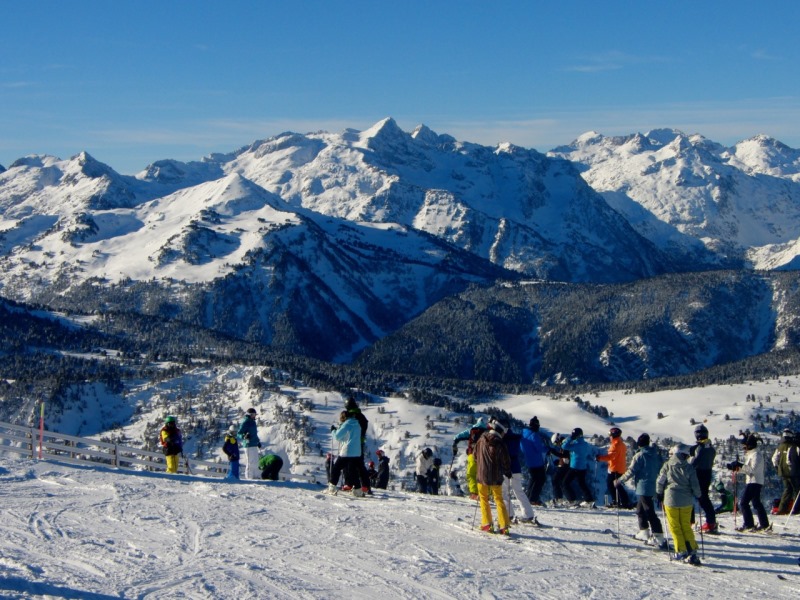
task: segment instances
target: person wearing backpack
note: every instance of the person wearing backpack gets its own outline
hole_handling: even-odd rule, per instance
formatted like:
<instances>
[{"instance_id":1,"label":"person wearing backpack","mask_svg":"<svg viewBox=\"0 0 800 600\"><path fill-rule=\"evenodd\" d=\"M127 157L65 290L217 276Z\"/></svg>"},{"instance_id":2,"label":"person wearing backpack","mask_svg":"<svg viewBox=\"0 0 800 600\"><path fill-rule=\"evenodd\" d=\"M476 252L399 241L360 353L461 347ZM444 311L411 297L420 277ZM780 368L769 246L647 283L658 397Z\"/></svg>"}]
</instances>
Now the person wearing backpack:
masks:
<instances>
[{"instance_id":1,"label":"person wearing backpack","mask_svg":"<svg viewBox=\"0 0 800 600\"><path fill-rule=\"evenodd\" d=\"M177 426L177 421L175 416L166 416L164 425L161 430L159 438L164 453L166 457L166 473L178 473L178 465L179 461L178 457L182 454L182 436L180 431Z\"/></svg>"},{"instance_id":2,"label":"person wearing backpack","mask_svg":"<svg viewBox=\"0 0 800 600\"><path fill-rule=\"evenodd\" d=\"M222 449L228 459L229 464L225 479L235 480L239 480L240 452L238 442L236 435L236 427L232 425L228 430L224 439L224 443Z\"/></svg>"},{"instance_id":3,"label":"person wearing backpack","mask_svg":"<svg viewBox=\"0 0 800 600\"><path fill-rule=\"evenodd\" d=\"M783 490L777 510L777 515L788 515L793 507L796 515L800 509L795 501L800 493L800 449L797 443L796 434L789 429L784 429L782 436L782 440L772 456L772 463L783 483Z\"/></svg>"}]
</instances>

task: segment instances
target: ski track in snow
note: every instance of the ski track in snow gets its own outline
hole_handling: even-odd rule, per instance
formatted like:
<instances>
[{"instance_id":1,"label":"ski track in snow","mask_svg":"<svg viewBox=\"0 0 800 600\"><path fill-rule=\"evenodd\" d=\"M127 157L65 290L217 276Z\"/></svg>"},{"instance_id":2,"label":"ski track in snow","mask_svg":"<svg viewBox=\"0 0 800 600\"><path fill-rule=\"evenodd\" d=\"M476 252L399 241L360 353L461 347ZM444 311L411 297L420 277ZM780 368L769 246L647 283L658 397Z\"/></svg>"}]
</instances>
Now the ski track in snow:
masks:
<instances>
[{"instance_id":1,"label":"ski track in snow","mask_svg":"<svg viewBox=\"0 0 800 600\"><path fill-rule=\"evenodd\" d=\"M606 598L623 596L629 599L762 597L795 599L799 583L797 519L783 535L733 534L732 515L721 517L726 534L704 537L705 566L698 568L669 561L667 553L636 551L644 547L628 537L637 530L634 511L620 511L620 539L617 535L617 512L537 508L538 519L548 527L515 526L512 541L470 529L481 521L471 500L388 491L385 499L351 499L325 495L319 486L296 482L230 483L196 477L95 469L11 459L0 454L0 492L3 508L0 524L0 598L238 598L405 598L409 599Z\"/></svg>"}]
</instances>

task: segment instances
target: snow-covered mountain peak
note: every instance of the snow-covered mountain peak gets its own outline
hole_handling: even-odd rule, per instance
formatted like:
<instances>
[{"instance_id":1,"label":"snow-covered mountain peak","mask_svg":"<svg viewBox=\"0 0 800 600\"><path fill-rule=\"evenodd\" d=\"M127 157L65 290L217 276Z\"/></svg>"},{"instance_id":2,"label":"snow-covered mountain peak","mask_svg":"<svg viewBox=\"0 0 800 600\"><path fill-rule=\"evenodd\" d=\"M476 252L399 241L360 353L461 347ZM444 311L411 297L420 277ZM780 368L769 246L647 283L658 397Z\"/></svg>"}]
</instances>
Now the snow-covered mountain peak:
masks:
<instances>
[{"instance_id":1,"label":"snow-covered mountain peak","mask_svg":"<svg viewBox=\"0 0 800 600\"><path fill-rule=\"evenodd\" d=\"M685 139L686 135L680 130L668 128L659 128L647 132L645 135L650 141L656 145L663 146L671 144L677 139Z\"/></svg>"},{"instance_id":2,"label":"snow-covered mountain peak","mask_svg":"<svg viewBox=\"0 0 800 600\"><path fill-rule=\"evenodd\" d=\"M408 135L401 129L393 118L387 117L369 128L361 132L360 139L360 146L371 147L374 140L381 140L385 141L408 137Z\"/></svg>"},{"instance_id":3,"label":"snow-covered mountain peak","mask_svg":"<svg viewBox=\"0 0 800 600\"><path fill-rule=\"evenodd\" d=\"M737 143L728 153L732 163L747 171L754 173L761 173L781 177L786 177L800 183L800 150L796 150L771 137L762 134Z\"/></svg>"}]
</instances>

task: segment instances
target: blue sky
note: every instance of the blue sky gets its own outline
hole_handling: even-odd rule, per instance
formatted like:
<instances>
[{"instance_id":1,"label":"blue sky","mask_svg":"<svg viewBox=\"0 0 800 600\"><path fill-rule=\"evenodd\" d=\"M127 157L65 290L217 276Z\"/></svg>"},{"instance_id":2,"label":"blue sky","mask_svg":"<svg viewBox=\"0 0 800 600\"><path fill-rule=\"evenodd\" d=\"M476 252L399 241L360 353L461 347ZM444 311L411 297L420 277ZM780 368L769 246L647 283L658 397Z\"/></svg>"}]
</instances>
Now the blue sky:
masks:
<instances>
[{"instance_id":1,"label":"blue sky","mask_svg":"<svg viewBox=\"0 0 800 600\"><path fill-rule=\"evenodd\" d=\"M462 140L491 145L506 141L545 152L590 130L613 136L670 126L729 145L763 132L795 148L800 147L800 45L797 41L800 3L792 0L757 3L737 0L697 2L561 1L300 1L104 1L0 0L3 28L0 45L0 164L6 166L26 154L52 154L65 159L84 150L123 173L132 174L158 159L196 160L212 152L226 152L284 131L362 129L389 115L406 131L421 123Z\"/></svg>"}]
</instances>

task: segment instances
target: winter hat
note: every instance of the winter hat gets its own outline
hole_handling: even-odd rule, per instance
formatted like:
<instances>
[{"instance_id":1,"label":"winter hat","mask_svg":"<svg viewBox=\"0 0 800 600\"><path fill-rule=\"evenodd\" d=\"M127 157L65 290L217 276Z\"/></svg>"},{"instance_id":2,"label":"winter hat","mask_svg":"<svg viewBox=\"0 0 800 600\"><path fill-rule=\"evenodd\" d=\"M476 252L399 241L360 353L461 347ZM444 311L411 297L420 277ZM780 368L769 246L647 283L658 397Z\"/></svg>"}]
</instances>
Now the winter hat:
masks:
<instances>
[{"instance_id":1,"label":"winter hat","mask_svg":"<svg viewBox=\"0 0 800 600\"><path fill-rule=\"evenodd\" d=\"M583 436L583 432L582 428L577 427L572 430L571 436L573 440Z\"/></svg>"},{"instance_id":2,"label":"winter hat","mask_svg":"<svg viewBox=\"0 0 800 600\"><path fill-rule=\"evenodd\" d=\"M636 442L638 447L646 447L650 445L650 436L646 433L642 433L639 437Z\"/></svg>"},{"instance_id":3,"label":"winter hat","mask_svg":"<svg viewBox=\"0 0 800 600\"><path fill-rule=\"evenodd\" d=\"M690 452L690 448L685 444L679 443L675 445L670 449L670 456L677 456L685 458L689 456Z\"/></svg>"},{"instance_id":4,"label":"winter hat","mask_svg":"<svg viewBox=\"0 0 800 600\"><path fill-rule=\"evenodd\" d=\"M235 436L237 429L234 425L231 425L228 430L228 432L227 432L229 436Z\"/></svg>"},{"instance_id":5,"label":"winter hat","mask_svg":"<svg viewBox=\"0 0 800 600\"><path fill-rule=\"evenodd\" d=\"M253 408L249 408L246 412L246 414L251 415L252 415L254 418L256 414L256 410Z\"/></svg>"},{"instance_id":6,"label":"winter hat","mask_svg":"<svg viewBox=\"0 0 800 600\"><path fill-rule=\"evenodd\" d=\"M615 438L621 436L622 432L620 428L616 427L612 427L609 432L610 437Z\"/></svg>"},{"instance_id":7,"label":"winter hat","mask_svg":"<svg viewBox=\"0 0 800 600\"><path fill-rule=\"evenodd\" d=\"M426 458L432 456L432 450L429 448L425 448L422 453Z\"/></svg>"},{"instance_id":8,"label":"winter hat","mask_svg":"<svg viewBox=\"0 0 800 600\"><path fill-rule=\"evenodd\" d=\"M529 428L535 432L540 430L540 424L537 416L535 416L530 419L529 424Z\"/></svg>"},{"instance_id":9,"label":"winter hat","mask_svg":"<svg viewBox=\"0 0 800 600\"><path fill-rule=\"evenodd\" d=\"M384 455L384 451L381 449L377 449L379 450L376 450L375 454L380 457Z\"/></svg>"},{"instance_id":10,"label":"winter hat","mask_svg":"<svg viewBox=\"0 0 800 600\"><path fill-rule=\"evenodd\" d=\"M749 450L757 448L758 439L756 435L751 434L745 438L743 438L742 442L745 447L745 449Z\"/></svg>"},{"instance_id":11,"label":"winter hat","mask_svg":"<svg viewBox=\"0 0 800 600\"><path fill-rule=\"evenodd\" d=\"M699 441L707 439L709 434L708 430L704 424L698 424L694 431L695 439Z\"/></svg>"}]
</instances>

